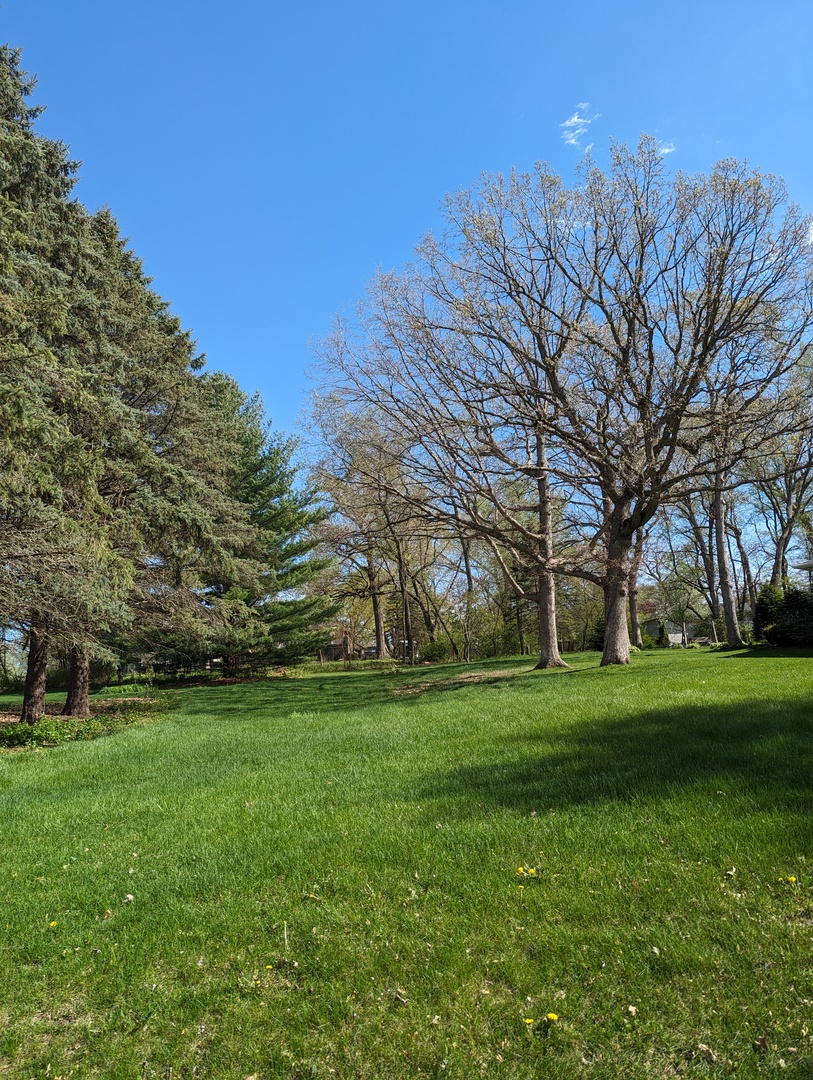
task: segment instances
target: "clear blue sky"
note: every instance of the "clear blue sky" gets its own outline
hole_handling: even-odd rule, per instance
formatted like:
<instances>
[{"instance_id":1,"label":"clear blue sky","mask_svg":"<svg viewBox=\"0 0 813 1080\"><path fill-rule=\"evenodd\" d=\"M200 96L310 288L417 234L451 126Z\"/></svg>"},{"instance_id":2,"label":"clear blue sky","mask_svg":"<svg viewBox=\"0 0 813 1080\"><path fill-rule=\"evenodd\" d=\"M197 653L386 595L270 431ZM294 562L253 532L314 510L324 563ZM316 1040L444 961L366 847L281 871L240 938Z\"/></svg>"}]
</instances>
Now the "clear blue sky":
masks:
<instances>
[{"instance_id":1,"label":"clear blue sky","mask_svg":"<svg viewBox=\"0 0 813 1080\"><path fill-rule=\"evenodd\" d=\"M35 100L48 106L39 130L65 141L83 163L78 195L92 209L109 204L161 292L196 336L212 367L232 373L247 391L260 390L276 427L292 432L306 393L311 339L327 332L333 313L351 306L378 267L401 267L422 234L437 224L443 194L475 183L481 172L523 169L542 159L568 177L586 144L603 160L610 137L634 144L642 130L661 139L674 169L706 170L722 156L746 157L760 169L783 175L796 202L813 211L813 5L810 0L709 0L552 3L547 0L345 0L288 2L188 0L1 0L0 39L23 48L24 66L40 79Z\"/></svg>"}]
</instances>

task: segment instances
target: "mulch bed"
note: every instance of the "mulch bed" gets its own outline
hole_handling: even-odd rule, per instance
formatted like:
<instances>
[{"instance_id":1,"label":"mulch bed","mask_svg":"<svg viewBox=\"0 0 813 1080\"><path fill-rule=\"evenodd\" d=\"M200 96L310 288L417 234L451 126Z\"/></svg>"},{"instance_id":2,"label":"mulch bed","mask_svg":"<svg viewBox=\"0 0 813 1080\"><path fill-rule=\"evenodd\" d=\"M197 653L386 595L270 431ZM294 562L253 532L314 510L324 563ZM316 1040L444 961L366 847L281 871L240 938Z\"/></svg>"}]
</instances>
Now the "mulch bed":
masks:
<instances>
[{"instance_id":1,"label":"mulch bed","mask_svg":"<svg viewBox=\"0 0 813 1080\"><path fill-rule=\"evenodd\" d=\"M129 696L118 698L109 698L98 700L90 700L90 713L91 717L113 712L124 704L128 704L132 702L149 702L155 699L144 696ZM0 712L0 727L20 722L19 712ZM62 705L57 702L48 702L45 708L45 717L61 717ZM81 718L75 717L66 717L65 719L75 720Z\"/></svg>"}]
</instances>

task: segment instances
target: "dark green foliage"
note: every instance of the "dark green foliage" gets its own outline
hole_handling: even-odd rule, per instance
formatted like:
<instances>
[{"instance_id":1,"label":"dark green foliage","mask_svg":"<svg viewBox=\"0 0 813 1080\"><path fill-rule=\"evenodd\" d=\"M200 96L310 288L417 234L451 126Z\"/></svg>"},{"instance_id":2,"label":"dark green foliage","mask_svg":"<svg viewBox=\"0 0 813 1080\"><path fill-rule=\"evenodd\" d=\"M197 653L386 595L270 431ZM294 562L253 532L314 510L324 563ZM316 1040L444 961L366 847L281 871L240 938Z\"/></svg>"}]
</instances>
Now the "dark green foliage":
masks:
<instances>
[{"instance_id":1,"label":"dark green foliage","mask_svg":"<svg viewBox=\"0 0 813 1080\"><path fill-rule=\"evenodd\" d=\"M152 286L108 210L91 216L71 195L76 170L63 145L38 135L33 126L39 111L27 104L34 82L21 70L18 52L0 47L0 521L0 623L24 639L35 636L42 644L37 662L43 676L48 648L83 658L150 657L163 652L204 662L237 644L237 651L287 660L311 651L322 637L308 628L323 617L326 604L303 596L303 587L317 570L308 529L321 515L308 494L295 491L290 461L294 445L267 432L260 402L249 400L229 377L202 373L194 341ZM25 715L33 723L42 713L44 677L26 695Z\"/></svg>"},{"instance_id":2,"label":"dark green foliage","mask_svg":"<svg viewBox=\"0 0 813 1080\"><path fill-rule=\"evenodd\" d=\"M765 627L764 635L769 644L785 646L813 646L813 595L804 590L796 588L788 588L780 605L775 611L775 617L773 625Z\"/></svg>"},{"instance_id":3,"label":"dark green foliage","mask_svg":"<svg viewBox=\"0 0 813 1080\"><path fill-rule=\"evenodd\" d=\"M434 663L442 662L448 659L449 649L447 642L439 640L440 641L428 642L421 648L420 659L427 662Z\"/></svg>"},{"instance_id":4,"label":"dark green foliage","mask_svg":"<svg viewBox=\"0 0 813 1080\"><path fill-rule=\"evenodd\" d=\"M604 646L605 626L605 620L603 616L600 616L590 624L587 636L587 648L591 650L598 651L602 651Z\"/></svg>"},{"instance_id":5,"label":"dark green foliage","mask_svg":"<svg viewBox=\"0 0 813 1080\"><path fill-rule=\"evenodd\" d=\"M772 626L776 622L777 618L783 607L785 596L783 588L767 583L760 588L754 610L753 624L754 636L757 641L764 639L766 629Z\"/></svg>"}]
</instances>

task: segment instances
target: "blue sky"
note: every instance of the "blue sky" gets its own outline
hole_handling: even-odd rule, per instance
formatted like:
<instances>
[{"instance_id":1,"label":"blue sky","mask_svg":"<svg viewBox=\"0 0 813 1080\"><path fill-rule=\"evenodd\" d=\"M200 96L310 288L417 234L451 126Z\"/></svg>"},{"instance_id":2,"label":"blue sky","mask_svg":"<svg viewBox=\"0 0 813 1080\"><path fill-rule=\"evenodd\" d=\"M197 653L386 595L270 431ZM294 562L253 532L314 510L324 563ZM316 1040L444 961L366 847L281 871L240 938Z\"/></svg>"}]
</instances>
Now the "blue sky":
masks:
<instances>
[{"instance_id":1,"label":"blue sky","mask_svg":"<svg viewBox=\"0 0 813 1080\"><path fill-rule=\"evenodd\" d=\"M660 139L675 170L706 171L722 156L746 157L758 168L784 176L793 199L813 212L813 5L810 0L686 0L680 5L649 0L556 5L544 0L301 1L298 5L241 0L223 4L205 0L1 0L0 38L23 49L24 67L38 74L37 102L47 105L39 130L66 142L83 163L78 195L91 209L109 204L161 292L196 336L212 367L231 372L248 392L259 388L276 427L292 432L306 393L311 340L328 331L332 314L350 308L378 267L401 267L424 232L438 225L443 194L475 184L481 172L528 168L541 159L568 177L586 145L602 161L611 137L632 144L643 131Z\"/></svg>"}]
</instances>

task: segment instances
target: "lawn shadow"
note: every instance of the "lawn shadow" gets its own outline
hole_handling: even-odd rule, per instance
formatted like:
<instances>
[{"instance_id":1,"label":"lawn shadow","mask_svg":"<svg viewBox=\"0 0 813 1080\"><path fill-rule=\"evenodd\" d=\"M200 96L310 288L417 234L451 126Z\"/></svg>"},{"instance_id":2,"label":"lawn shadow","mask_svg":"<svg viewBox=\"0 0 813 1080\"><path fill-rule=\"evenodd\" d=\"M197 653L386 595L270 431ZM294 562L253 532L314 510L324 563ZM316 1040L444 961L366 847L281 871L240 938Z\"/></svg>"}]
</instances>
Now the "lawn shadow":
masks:
<instances>
[{"instance_id":1,"label":"lawn shadow","mask_svg":"<svg viewBox=\"0 0 813 1080\"><path fill-rule=\"evenodd\" d=\"M472 685L507 684L532 672L531 659L515 657L473 665L461 663L424 667L419 666L392 671L353 670L288 678L282 677L228 684L224 686L210 685L180 688L172 691L173 697L187 711L211 713L230 719L264 716L289 716L293 713L308 714L351 712L364 708L392 705L408 705L428 694L443 693L456 689L471 689Z\"/></svg>"},{"instance_id":2,"label":"lawn shadow","mask_svg":"<svg viewBox=\"0 0 813 1080\"><path fill-rule=\"evenodd\" d=\"M173 691L173 696L185 711L209 714L214 712L225 720L288 716L293 713L314 714L353 711L362 704L376 706L396 701L393 691L399 676L384 672L349 672L302 678L276 678L230 685L221 689L216 687L189 688Z\"/></svg>"},{"instance_id":3,"label":"lawn shadow","mask_svg":"<svg viewBox=\"0 0 813 1080\"><path fill-rule=\"evenodd\" d=\"M741 791L745 787L760 804L813 813L813 705L799 700L779 703L743 702L725 706L692 706L648 710L618 719L584 721L565 728L506 738L500 748L516 747L517 757L438 772L420 793L423 798L460 798L469 812L473 799L484 806L488 804L528 812L608 801L663 797L669 791L703 782L735 778Z\"/></svg>"}]
</instances>

